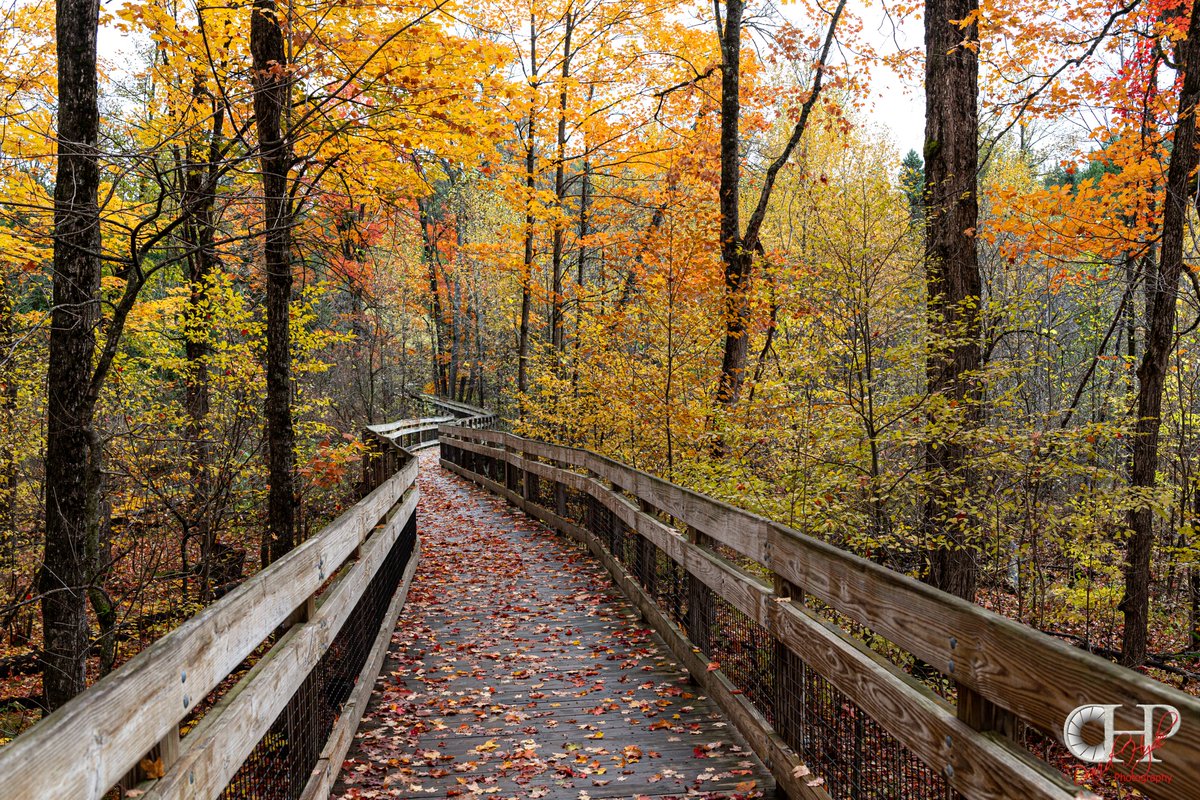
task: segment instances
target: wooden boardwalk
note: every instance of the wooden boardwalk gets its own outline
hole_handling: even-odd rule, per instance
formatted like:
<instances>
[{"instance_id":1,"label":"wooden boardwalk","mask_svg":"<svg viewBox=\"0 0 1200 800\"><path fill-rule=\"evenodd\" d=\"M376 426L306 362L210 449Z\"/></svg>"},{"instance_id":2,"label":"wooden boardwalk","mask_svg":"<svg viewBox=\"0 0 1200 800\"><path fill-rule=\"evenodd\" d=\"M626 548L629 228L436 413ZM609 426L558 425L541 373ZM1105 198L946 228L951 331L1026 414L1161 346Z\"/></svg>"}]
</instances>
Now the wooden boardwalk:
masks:
<instances>
[{"instance_id":1,"label":"wooden boardwalk","mask_svg":"<svg viewBox=\"0 0 1200 800\"><path fill-rule=\"evenodd\" d=\"M598 564L572 544L509 508L499 499L444 471L429 454L422 457L418 519L423 555L386 662L335 789L335 797L468 797L565 799L698 797L729 798L772 796L775 783L738 734L668 654L660 639L643 625Z\"/></svg>"}]
</instances>

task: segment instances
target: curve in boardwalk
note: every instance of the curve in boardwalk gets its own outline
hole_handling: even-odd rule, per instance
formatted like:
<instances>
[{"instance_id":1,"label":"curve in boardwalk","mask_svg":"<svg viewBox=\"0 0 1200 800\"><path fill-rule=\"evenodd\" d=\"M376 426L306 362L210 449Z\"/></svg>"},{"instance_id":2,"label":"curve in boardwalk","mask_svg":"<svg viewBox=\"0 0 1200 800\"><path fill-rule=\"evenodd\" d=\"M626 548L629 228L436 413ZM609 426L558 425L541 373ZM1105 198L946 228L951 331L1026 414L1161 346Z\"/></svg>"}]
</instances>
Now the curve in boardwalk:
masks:
<instances>
[{"instance_id":1,"label":"curve in boardwalk","mask_svg":"<svg viewBox=\"0 0 1200 800\"><path fill-rule=\"evenodd\" d=\"M758 797L773 791L773 781L730 724L695 687L617 591L601 568L578 548L441 468L427 455L421 465L419 522L423 556L385 665L333 795L342 798L411 797L571 798Z\"/></svg>"}]
</instances>

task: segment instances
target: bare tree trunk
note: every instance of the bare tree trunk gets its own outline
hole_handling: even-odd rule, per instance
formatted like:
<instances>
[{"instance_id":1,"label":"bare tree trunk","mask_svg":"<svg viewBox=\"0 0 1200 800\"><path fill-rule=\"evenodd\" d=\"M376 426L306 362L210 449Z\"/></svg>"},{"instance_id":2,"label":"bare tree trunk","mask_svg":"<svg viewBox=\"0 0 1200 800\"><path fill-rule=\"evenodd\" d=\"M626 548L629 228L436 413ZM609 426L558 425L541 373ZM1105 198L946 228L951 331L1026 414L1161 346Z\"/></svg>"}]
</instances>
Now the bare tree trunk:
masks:
<instances>
[{"instance_id":1,"label":"bare tree trunk","mask_svg":"<svg viewBox=\"0 0 1200 800\"><path fill-rule=\"evenodd\" d=\"M111 516L109 503L102 499L107 495L101 461L102 454L98 448L92 453L97 463L91 464L89 472L92 480L97 482L94 492L99 502L95 523L89 526L87 544L87 561L92 569L88 587L88 598L98 623L100 652L99 674L103 676L111 672L115 663L116 647L117 610L104 586L104 579L111 566Z\"/></svg>"},{"instance_id":2,"label":"bare tree trunk","mask_svg":"<svg viewBox=\"0 0 1200 800\"><path fill-rule=\"evenodd\" d=\"M1148 308L1144 355L1138 370L1137 420L1132 448L1130 485L1138 489L1155 487L1163 388L1174 340L1178 289L1183 267L1183 254L1190 200L1188 182L1197 163L1195 114L1200 97L1200 2L1192 7L1187 38L1179 44L1178 53L1183 79L1179 100L1176 130L1167 174L1158 275L1155 280L1147 280ZM1124 612L1122 662L1133 667L1145 661L1148 644L1150 564L1154 541L1153 510L1147 503L1130 510L1127 523L1132 532L1127 545L1125 572L1125 592L1119 608Z\"/></svg>"},{"instance_id":3,"label":"bare tree trunk","mask_svg":"<svg viewBox=\"0 0 1200 800\"><path fill-rule=\"evenodd\" d=\"M731 407L737 404L745 378L749 344L750 292L754 253L761 250L759 234L767 213L776 178L803 136L822 90L829 54L846 0L840 0L832 12L822 47L815 63L811 90L803 103L784 149L766 170L756 205L743 232L740 223L740 146L739 131L740 109L740 50L744 4L742 0L727 0L725 20L716 19L722 55L722 76L719 201L721 250L725 281L724 312L725 331L722 364L716 395L718 405ZM718 442L715 450L719 455L724 449L724 442Z\"/></svg>"},{"instance_id":4,"label":"bare tree trunk","mask_svg":"<svg viewBox=\"0 0 1200 800\"><path fill-rule=\"evenodd\" d=\"M15 434L15 429L18 388L11 360L14 354L14 327L15 305L10 289L0 276L0 365L5 365L4 377L0 379L0 424L9 435ZM5 566L15 569L17 504L16 500L17 478L17 454L14 441L6 437L0 444L0 544L0 553L3 557Z\"/></svg>"},{"instance_id":5,"label":"bare tree trunk","mask_svg":"<svg viewBox=\"0 0 1200 800\"><path fill-rule=\"evenodd\" d=\"M48 709L58 708L85 688L88 641L87 584L91 576L87 558L88 529L95 524L98 505L97 486L90 469L98 443L93 427L94 403L91 390L99 310L101 240L98 202L99 172L97 147L99 114L96 63L98 0L60 0L55 11L58 64L58 156L54 203L53 302L48 361L48 418L46 458L46 517L45 548L38 586L42 594L44 693Z\"/></svg>"},{"instance_id":6,"label":"bare tree trunk","mask_svg":"<svg viewBox=\"0 0 1200 800\"><path fill-rule=\"evenodd\" d=\"M288 192L288 175L291 164L290 144L284 130L284 110L288 108L291 84L282 30L275 0L255 0L251 20L250 40L254 74L254 108L259 141L265 220L264 268L266 275L266 385L265 428L269 479L268 528L262 547L262 564L277 560L295 545L294 433L290 401L290 338L289 315L293 282L290 257L293 210Z\"/></svg>"},{"instance_id":7,"label":"bare tree trunk","mask_svg":"<svg viewBox=\"0 0 1200 800\"><path fill-rule=\"evenodd\" d=\"M583 165L579 207L579 240L576 269L575 306L576 329L573 348L571 386L573 395L577 395L580 375L579 368L579 350L584 309L584 299L583 294L585 283L588 251L586 241L590 231L590 220L589 215L591 196L591 165L589 160L585 159Z\"/></svg>"},{"instance_id":8,"label":"bare tree trunk","mask_svg":"<svg viewBox=\"0 0 1200 800\"><path fill-rule=\"evenodd\" d=\"M211 468L211 448L208 438L207 421L210 408L210 382L208 370L209 345L208 340L209 284L219 265L214 241L215 232L213 215L217 166L220 160L224 111L224 105L208 96L212 109L212 124L206 155L198 157L199 146L188 146L184 173L184 206L194 210L183 226L183 237L190 252L187 258L189 290L186 329L185 354L187 365L184 402L187 414L188 470L191 487L192 522L188 531L200 539L200 564L199 593L201 600L211 600L211 575L215 541ZM196 76L192 96L198 103L207 97L200 76Z\"/></svg>"},{"instance_id":9,"label":"bare tree trunk","mask_svg":"<svg viewBox=\"0 0 1200 800\"><path fill-rule=\"evenodd\" d=\"M533 277L535 221L534 208L536 184L536 114L534 101L529 111L526 156L526 170L527 210L525 222L525 232L522 280L522 297L518 338L518 374L519 418L524 419L525 396L528 386L528 372L531 296ZM531 66L530 75L535 92L537 87L536 78L537 63L536 54L536 20L532 13L530 18Z\"/></svg>"},{"instance_id":10,"label":"bare tree trunk","mask_svg":"<svg viewBox=\"0 0 1200 800\"><path fill-rule=\"evenodd\" d=\"M444 396L448 396L449 385L445 355L446 339L446 327L439 284L437 266L438 252L435 232L429 206L430 200L419 198L417 202L419 221L422 233L423 253L426 262L428 290L430 295L430 312L432 319L432 335L433 366L435 393Z\"/></svg>"},{"instance_id":11,"label":"bare tree trunk","mask_svg":"<svg viewBox=\"0 0 1200 800\"><path fill-rule=\"evenodd\" d=\"M975 234L979 215L976 188L978 165L978 61L974 46L979 34L974 23L963 29L958 21L971 18L978 6L977 0L927 0L925 18L926 74L926 133L925 156L926 194L926 285L934 344L927 359L927 387L930 395L942 395L960 409L966 427L979 422L980 388L973 375L982 364L979 340L981 283ZM936 587L973 601L978 579L977 554L970 542L971 521L956 513L956 500L972 482L967 449L960 441L933 441L926 444L925 463L928 485L922 520L927 536L940 538L944 543L932 548L928 581Z\"/></svg>"},{"instance_id":12,"label":"bare tree trunk","mask_svg":"<svg viewBox=\"0 0 1200 800\"><path fill-rule=\"evenodd\" d=\"M563 282L564 275L563 264L566 186L565 167L567 135L567 112L568 102L567 81L570 75L571 39L574 21L569 10L565 18L565 25L561 71L562 84L559 96L559 116L557 126L557 152L555 178L555 194L559 212L554 223L552 246L551 325L551 342L558 365L561 369L565 346Z\"/></svg>"},{"instance_id":13,"label":"bare tree trunk","mask_svg":"<svg viewBox=\"0 0 1200 800\"><path fill-rule=\"evenodd\" d=\"M749 294L753 252L744 247L740 223L740 139L739 134L740 112L740 50L744 3L740 0L727 0L725 18L719 32L722 57L719 202L721 255L724 266L725 295L723 307L725 330L722 364L716 398L720 405L732 406L737 403L743 382L748 350Z\"/></svg>"}]
</instances>

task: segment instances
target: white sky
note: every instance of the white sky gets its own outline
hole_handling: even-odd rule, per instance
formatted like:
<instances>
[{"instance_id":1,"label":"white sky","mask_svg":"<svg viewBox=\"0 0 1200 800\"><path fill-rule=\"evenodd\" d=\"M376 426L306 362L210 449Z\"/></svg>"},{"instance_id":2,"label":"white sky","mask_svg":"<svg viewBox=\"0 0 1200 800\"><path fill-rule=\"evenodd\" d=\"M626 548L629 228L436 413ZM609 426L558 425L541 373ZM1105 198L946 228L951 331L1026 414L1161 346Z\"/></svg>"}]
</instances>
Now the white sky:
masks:
<instances>
[{"instance_id":1,"label":"white sky","mask_svg":"<svg viewBox=\"0 0 1200 800\"><path fill-rule=\"evenodd\" d=\"M889 68L879 68L871 78L871 94L867 111L869 119L887 130L901 157L911 149L919 154L923 152L925 117L923 88L907 84Z\"/></svg>"},{"instance_id":2,"label":"white sky","mask_svg":"<svg viewBox=\"0 0 1200 800\"><path fill-rule=\"evenodd\" d=\"M866 121L885 130L901 157L911 148L921 154L924 135L924 119L923 92L919 84L911 84L903 80L892 70L882 65L871 68L870 95L864 115ZM923 33L920 21L911 18L896 26L872 0L856 0L849 10L863 19L863 36L880 53L894 53L897 47L921 46ZM134 41L110 25L100 28L98 40L99 56L105 63L111 75L136 64ZM803 20L801 9L792 2L781 8L783 15L808 28L812 20ZM123 0L105 3L105 10L111 12L122 4Z\"/></svg>"}]
</instances>

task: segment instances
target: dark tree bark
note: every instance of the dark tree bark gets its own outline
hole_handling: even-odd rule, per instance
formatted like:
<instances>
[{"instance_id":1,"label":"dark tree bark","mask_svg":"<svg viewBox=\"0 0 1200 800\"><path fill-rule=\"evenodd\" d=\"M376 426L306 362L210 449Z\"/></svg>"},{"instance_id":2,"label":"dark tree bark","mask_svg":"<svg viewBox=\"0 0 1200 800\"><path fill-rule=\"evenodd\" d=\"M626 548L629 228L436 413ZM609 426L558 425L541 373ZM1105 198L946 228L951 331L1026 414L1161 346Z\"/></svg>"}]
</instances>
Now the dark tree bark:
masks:
<instances>
[{"instance_id":1,"label":"dark tree bark","mask_svg":"<svg viewBox=\"0 0 1200 800\"><path fill-rule=\"evenodd\" d=\"M748 353L749 281L751 276L753 251L747 248L742 236L739 211L740 193L740 52L744 6L743 0L726 0L723 27L718 30L722 55L719 202L721 255L724 268L725 293L724 298L725 335L721 370L717 393L717 402L728 407L736 404L739 397Z\"/></svg>"},{"instance_id":2,"label":"dark tree bark","mask_svg":"<svg viewBox=\"0 0 1200 800\"><path fill-rule=\"evenodd\" d=\"M0 445L0 555L4 559L3 564L12 570L13 581L16 580L15 560L16 546L16 519L17 455L13 442L6 438ZM17 383L14 379L10 361L14 353L14 302L10 289L0 276L0 364L9 367L0 378L0 423L9 431L14 430L15 415L17 404Z\"/></svg>"},{"instance_id":3,"label":"dark tree bark","mask_svg":"<svg viewBox=\"0 0 1200 800\"><path fill-rule=\"evenodd\" d=\"M518 338L518 371L519 417L524 418L524 398L528 385L528 371L531 299L534 263L535 218L534 211L537 157L536 146L536 111L531 103L528 119L526 158L526 177L527 203L525 223L524 252L522 278L522 297ZM530 22L530 76L536 90L537 59L536 54L536 19L531 13Z\"/></svg>"},{"instance_id":4,"label":"dark tree bark","mask_svg":"<svg viewBox=\"0 0 1200 800\"><path fill-rule=\"evenodd\" d=\"M48 361L48 418L46 458L46 516L45 549L38 587L42 594L44 693L48 709L58 708L85 688L85 663L88 646L87 585L91 573L87 559L89 529L97 519L98 483L89 466L97 463L91 388L99 311L98 298L101 274L98 193L98 95L96 56L98 0L60 0L55 11L58 64L58 155L54 205L53 301Z\"/></svg>"},{"instance_id":5,"label":"dark tree bark","mask_svg":"<svg viewBox=\"0 0 1200 800\"><path fill-rule=\"evenodd\" d=\"M445 351L447 339L446 323L438 277L438 249L430 205L435 202L433 198L417 198L419 223L421 227L423 257L426 263L428 289L430 297L430 312L432 319L432 347L434 380L436 393L443 396L449 396L450 382L448 378Z\"/></svg>"},{"instance_id":6,"label":"dark tree bark","mask_svg":"<svg viewBox=\"0 0 1200 800\"><path fill-rule=\"evenodd\" d=\"M196 76L192 96L196 102L209 101L212 111L212 120L208 143L188 146L182 167L184 191L183 206L193 210L183 226L182 237L188 250L189 305L187 312L185 351L187 366L184 402L188 420L186 430L192 513L189 536L185 537L184 548L192 535L200 541L199 596L206 601L211 599L211 581L215 544L211 451L207 426L210 407L209 348L208 342L209 284L219 265L215 244L215 228L214 217L216 173L220 162L224 119L224 105L215 99L204 89L201 78Z\"/></svg>"},{"instance_id":7,"label":"dark tree bark","mask_svg":"<svg viewBox=\"0 0 1200 800\"><path fill-rule=\"evenodd\" d=\"M927 296L934 342L927 361L927 388L931 395L943 395L960 409L966 426L979 421L979 383L971 377L981 365L979 300L981 287L975 232L978 221L977 181L978 161L978 64L975 48L961 44L979 40L975 24L964 29L956 22L969 17L978 7L977 0L927 0L925 16L926 76L926 131L925 154L926 209L925 255ZM960 491L972 483L966 447L961 443L936 437L926 445L925 466L929 487L922 514L927 536L940 538L943 544L932 547L928 583L960 597L974 600L978 570L975 553L969 542L970 522L955 511Z\"/></svg>"},{"instance_id":8,"label":"dark tree bark","mask_svg":"<svg viewBox=\"0 0 1200 800\"><path fill-rule=\"evenodd\" d=\"M715 400L720 406L732 407L738 402L744 382L749 346L750 318L750 293L755 253L761 250L760 231L766 216L775 181L801 139L822 91L830 51L845 2L841 0L833 11L823 44L814 66L813 83L783 151L767 168L756 205L743 231L739 211L740 185L740 51L745 3L741 0L726 0L724 20L716 19L722 57L722 76L719 199L721 253L724 270L725 295L723 308L725 329L722 364ZM724 443L718 443L717 452L724 450Z\"/></svg>"},{"instance_id":9,"label":"dark tree bark","mask_svg":"<svg viewBox=\"0 0 1200 800\"><path fill-rule=\"evenodd\" d=\"M588 257L587 238L590 234L591 172L591 162L585 158L582 169L578 222L578 231L579 239L576 268L575 308L576 330L573 347L571 386L573 395L577 396L580 376L579 351L584 305L583 289L585 285L586 271Z\"/></svg>"},{"instance_id":10,"label":"dark tree bark","mask_svg":"<svg viewBox=\"0 0 1200 800\"><path fill-rule=\"evenodd\" d=\"M557 124L557 152L555 176L555 194L559 212L554 223L552 245L551 324L551 346L561 368L565 347L565 329L563 285L564 272L563 263L565 225L567 117L568 100L567 81L570 76L571 52L571 40L574 23L573 17L569 11L565 17L565 25L561 71L562 86L559 96L559 116Z\"/></svg>"},{"instance_id":11,"label":"dark tree bark","mask_svg":"<svg viewBox=\"0 0 1200 800\"><path fill-rule=\"evenodd\" d=\"M1178 290L1184 266L1183 258L1190 201L1189 179L1197 164L1195 115L1200 97L1200 2L1192 7L1187 38L1178 47L1178 58L1183 78L1174 139L1168 168L1158 271L1154 280L1147 280L1147 319L1143 358L1138 369L1137 421L1132 445L1130 485L1141 490L1156 486L1163 386L1174 344ZM1153 511L1148 503L1130 510L1127 521L1131 534L1127 546L1125 570L1125 591L1120 607L1124 614L1122 662L1133 667L1145 661L1148 643L1150 564L1154 541Z\"/></svg>"},{"instance_id":12,"label":"dark tree bark","mask_svg":"<svg viewBox=\"0 0 1200 800\"><path fill-rule=\"evenodd\" d=\"M274 0L255 0L251 20L250 41L253 65L254 109L259 141L265 220L264 267L266 275L266 379L265 432L269 477L268 528L262 549L263 565L273 562L289 551L295 542L294 432L290 402L291 380L289 313L293 281L290 257L293 210L288 188L291 153L283 118L289 103L291 80L288 70L283 33L277 17L278 10Z\"/></svg>"}]
</instances>

